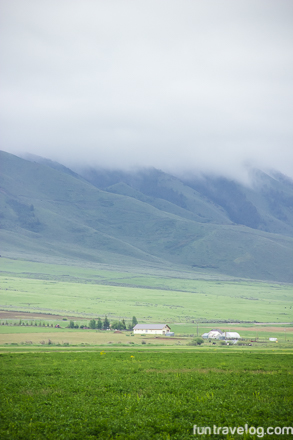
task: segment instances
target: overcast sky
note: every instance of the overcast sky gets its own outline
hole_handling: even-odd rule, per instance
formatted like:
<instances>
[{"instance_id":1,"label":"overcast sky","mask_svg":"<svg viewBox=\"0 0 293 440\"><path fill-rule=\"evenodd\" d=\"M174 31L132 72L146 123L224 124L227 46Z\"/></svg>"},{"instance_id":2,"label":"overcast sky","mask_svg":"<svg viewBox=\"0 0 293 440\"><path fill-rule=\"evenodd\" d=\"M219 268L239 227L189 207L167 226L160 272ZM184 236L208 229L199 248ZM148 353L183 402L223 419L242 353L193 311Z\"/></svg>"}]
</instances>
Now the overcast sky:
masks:
<instances>
[{"instance_id":1,"label":"overcast sky","mask_svg":"<svg viewBox=\"0 0 293 440\"><path fill-rule=\"evenodd\" d=\"M176 172L200 170L233 176L244 176L247 167L276 168L293 178L293 2L289 0L18 0L0 0L1 99L0 108L1 149L15 153L27 152L40 155L70 165L81 163L111 167L155 166L164 170Z\"/></svg>"}]
</instances>

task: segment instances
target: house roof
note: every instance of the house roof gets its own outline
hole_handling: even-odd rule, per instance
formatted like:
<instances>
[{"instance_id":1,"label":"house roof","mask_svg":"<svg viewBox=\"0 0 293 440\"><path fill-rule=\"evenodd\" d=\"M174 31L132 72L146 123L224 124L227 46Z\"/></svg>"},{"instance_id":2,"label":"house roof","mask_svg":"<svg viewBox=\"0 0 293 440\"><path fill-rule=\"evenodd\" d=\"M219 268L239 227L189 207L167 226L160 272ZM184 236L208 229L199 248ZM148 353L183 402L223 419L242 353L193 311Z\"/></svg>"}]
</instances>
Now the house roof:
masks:
<instances>
[{"instance_id":1,"label":"house roof","mask_svg":"<svg viewBox=\"0 0 293 440\"><path fill-rule=\"evenodd\" d=\"M171 328L166 324L138 324L133 327L134 330L161 330L165 328L166 327Z\"/></svg>"},{"instance_id":2,"label":"house roof","mask_svg":"<svg viewBox=\"0 0 293 440\"><path fill-rule=\"evenodd\" d=\"M210 331L215 332L220 332L218 333L223 334L222 330L220 329L215 328Z\"/></svg>"},{"instance_id":3,"label":"house roof","mask_svg":"<svg viewBox=\"0 0 293 440\"><path fill-rule=\"evenodd\" d=\"M214 337L219 336L222 334L218 331L211 331L208 333L209 337Z\"/></svg>"}]
</instances>

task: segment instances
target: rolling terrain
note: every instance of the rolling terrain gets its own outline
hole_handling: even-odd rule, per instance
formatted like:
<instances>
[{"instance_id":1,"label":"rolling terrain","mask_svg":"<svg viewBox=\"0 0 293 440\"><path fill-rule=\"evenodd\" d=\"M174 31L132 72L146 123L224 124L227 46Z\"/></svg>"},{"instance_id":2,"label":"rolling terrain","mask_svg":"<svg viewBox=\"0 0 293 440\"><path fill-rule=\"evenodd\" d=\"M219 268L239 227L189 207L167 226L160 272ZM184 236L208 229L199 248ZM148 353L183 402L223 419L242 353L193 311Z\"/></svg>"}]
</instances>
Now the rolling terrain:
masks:
<instances>
[{"instance_id":1,"label":"rolling terrain","mask_svg":"<svg viewBox=\"0 0 293 440\"><path fill-rule=\"evenodd\" d=\"M189 276L205 273L209 276L225 276L293 283L292 263L293 259L293 212L292 208L293 186L291 181L280 175L271 176L259 172L257 189L218 178L196 178L180 179L157 170L145 170L135 173L101 170L83 170L76 172L53 162L30 157L30 161L1 151L0 158L0 185L1 255L10 258L53 261L76 261L97 263L110 266L149 268L151 270L168 269L188 272Z\"/></svg>"}]
</instances>

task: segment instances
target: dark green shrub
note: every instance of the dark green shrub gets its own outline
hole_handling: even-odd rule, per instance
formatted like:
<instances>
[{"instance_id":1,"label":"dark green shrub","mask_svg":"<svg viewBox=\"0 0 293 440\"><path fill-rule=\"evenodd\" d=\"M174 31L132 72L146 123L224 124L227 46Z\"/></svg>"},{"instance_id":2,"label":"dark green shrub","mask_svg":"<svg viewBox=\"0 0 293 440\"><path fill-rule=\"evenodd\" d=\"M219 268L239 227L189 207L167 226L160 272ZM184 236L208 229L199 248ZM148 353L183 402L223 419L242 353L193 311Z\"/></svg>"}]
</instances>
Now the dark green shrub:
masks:
<instances>
[{"instance_id":1,"label":"dark green shrub","mask_svg":"<svg viewBox=\"0 0 293 440\"><path fill-rule=\"evenodd\" d=\"M204 343L204 342L203 338L199 337L194 338L190 343L189 341L188 345L193 346L200 345Z\"/></svg>"}]
</instances>

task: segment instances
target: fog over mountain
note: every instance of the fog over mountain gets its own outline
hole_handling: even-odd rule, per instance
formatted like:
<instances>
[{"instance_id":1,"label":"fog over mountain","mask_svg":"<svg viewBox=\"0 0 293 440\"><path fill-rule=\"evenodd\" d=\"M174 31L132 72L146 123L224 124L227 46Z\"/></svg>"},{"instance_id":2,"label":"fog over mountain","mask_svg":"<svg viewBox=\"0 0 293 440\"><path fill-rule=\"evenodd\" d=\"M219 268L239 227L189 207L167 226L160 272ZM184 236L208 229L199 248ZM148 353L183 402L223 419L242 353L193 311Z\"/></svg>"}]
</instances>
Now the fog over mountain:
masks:
<instances>
[{"instance_id":1,"label":"fog over mountain","mask_svg":"<svg viewBox=\"0 0 293 440\"><path fill-rule=\"evenodd\" d=\"M155 167L174 174L197 171L220 174L246 181L249 168L276 169L293 178L293 128L292 124L293 30L292 22L293 4L285 0L211 0L207 2L196 0L101 1L52 0L40 2L36 0L1 0L0 5L1 102L0 107L1 149L16 154L27 152L50 158L72 167L78 164L112 168Z\"/></svg>"},{"instance_id":2,"label":"fog over mountain","mask_svg":"<svg viewBox=\"0 0 293 440\"><path fill-rule=\"evenodd\" d=\"M258 179L261 184L249 187L225 178L190 178L182 179L153 168L134 172L94 169L84 169L81 176L58 163L35 157L26 160L0 150L0 237L2 257L43 261L67 261L92 262L109 266L120 266L164 268L180 270L219 277L228 276L287 282L293 282L292 264L293 258L293 182L280 174L270 175L259 172Z\"/></svg>"}]
</instances>

